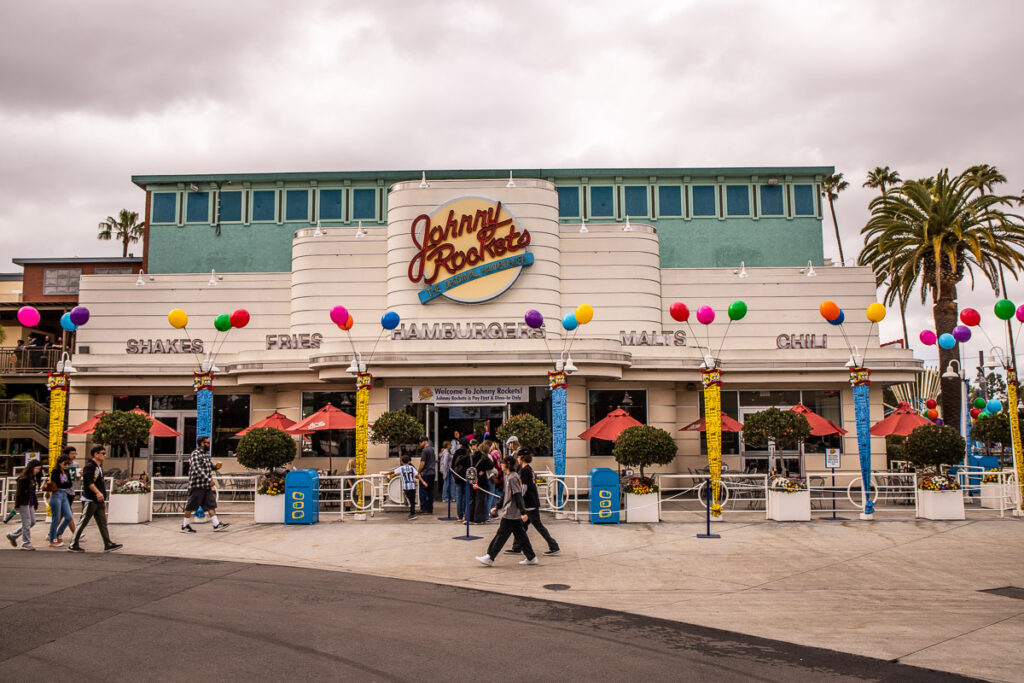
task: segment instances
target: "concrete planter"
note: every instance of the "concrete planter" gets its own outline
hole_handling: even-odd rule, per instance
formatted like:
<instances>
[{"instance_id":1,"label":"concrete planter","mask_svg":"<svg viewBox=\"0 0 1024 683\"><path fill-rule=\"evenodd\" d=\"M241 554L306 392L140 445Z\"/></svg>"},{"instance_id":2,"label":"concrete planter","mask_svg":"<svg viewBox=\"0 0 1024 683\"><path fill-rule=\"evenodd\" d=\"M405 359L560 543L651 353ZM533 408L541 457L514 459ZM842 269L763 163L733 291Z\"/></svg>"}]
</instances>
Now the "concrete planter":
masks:
<instances>
[{"instance_id":1,"label":"concrete planter","mask_svg":"<svg viewBox=\"0 0 1024 683\"><path fill-rule=\"evenodd\" d=\"M768 490L768 518L777 521L809 521L811 517L810 512L810 490L791 492Z\"/></svg>"},{"instance_id":2,"label":"concrete planter","mask_svg":"<svg viewBox=\"0 0 1024 683\"><path fill-rule=\"evenodd\" d=\"M137 524L151 521L152 505L152 493L143 494L110 494L107 515L108 523L115 524Z\"/></svg>"},{"instance_id":3,"label":"concrete planter","mask_svg":"<svg viewBox=\"0 0 1024 683\"><path fill-rule=\"evenodd\" d=\"M918 489L918 516L925 519L936 520L965 520L965 514L962 490L934 491Z\"/></svg>"},{"instance_id":4,"label":"concrete planter","mask_svg":"<svg viewBox=\"0 0 1024 683\"><path fill-rule=\"evenodd\" d=\"M1008 486L1004 484L994 483L980 483L980 501L981 507L998 510L1010 507L1009 502L1010 494L1007 490Z\"/></svg>"},{"instance_id":5,"label":"concrete planter","mask_svg":"<svg viewBox=\"0 0 1024 683\"><path fill-rule=\"evenodd\" d=\"M285 495L271 495L255 494L254 523L280 524L284 524L285 518Z\"/></svg>"},{"instance_id":6,"label":"concrete planter","mask_svg":"<svg viewBox=\"0 0 1024 683\"><path fill-rule=\"evenodd\" d=\"M626 517L625 521L628 523L655 523L660 521L660 492L655 493L641 495L628 493L625 494L625 505Z\"/></svg>"}]
</instances>

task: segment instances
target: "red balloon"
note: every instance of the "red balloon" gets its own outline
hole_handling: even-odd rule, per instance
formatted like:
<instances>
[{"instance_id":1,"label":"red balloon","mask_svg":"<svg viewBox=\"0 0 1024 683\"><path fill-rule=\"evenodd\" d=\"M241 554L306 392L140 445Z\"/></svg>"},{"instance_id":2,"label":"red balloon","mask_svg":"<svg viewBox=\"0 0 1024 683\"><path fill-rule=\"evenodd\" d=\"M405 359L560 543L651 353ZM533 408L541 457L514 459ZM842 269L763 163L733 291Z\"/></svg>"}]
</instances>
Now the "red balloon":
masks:
<instances>
[{"instance_id":1,"label":"red balloon","mask_svg":"<svg viewBox=\"0 0 1024 683\"><path fill-rule=\"evenodd\" d=\"M977 408L973 408L970 410L970 414L972 418L973 419L977 419L981 412L981 410Z\"/></svg>"},{"instance_id":2,"label":"red balloon","mask_svg":"<svg viewBox=\"0 0 1024 683\"><path fill-rule=\"evenodd\" d=\"M689 319L690 312L687 306L681 302L674 302L670 307L669 311L672 318L679 322L685 322Z\"/></svg>"},{"instance_id":3,"label":"red balloon","mask_svg":"<svg viewBox=\"0 0 1024 683\"><path fill-rule=\"evenodd\" d=\"M977 326L980 322L981 318L979 312L972 308L965 308L960 313L960 319L963 324L970 327Z\"/></svg>"},{"instance_id":4,"label":"red balloon","mask_svg":"<svg viewBox=\"0 0 1024 683\"><path fill-rule=\"evenodd\" d=\"M926 406L928 409L932 409L936 408L937 404L936 400L934 399L929 398L926 402Z\"/></svg>"},{"instance_id":5,"label":"red balloon","mask_svg":"<svg viewBox=\"0 0 1024 683\"><path fill-rule=\"evenodd\" d=\"M250 321L250 315L248 311L244 309L238 309L231 313L229 317L230 322L233 328L244 328Z\"/></svg>"}]
</instances>

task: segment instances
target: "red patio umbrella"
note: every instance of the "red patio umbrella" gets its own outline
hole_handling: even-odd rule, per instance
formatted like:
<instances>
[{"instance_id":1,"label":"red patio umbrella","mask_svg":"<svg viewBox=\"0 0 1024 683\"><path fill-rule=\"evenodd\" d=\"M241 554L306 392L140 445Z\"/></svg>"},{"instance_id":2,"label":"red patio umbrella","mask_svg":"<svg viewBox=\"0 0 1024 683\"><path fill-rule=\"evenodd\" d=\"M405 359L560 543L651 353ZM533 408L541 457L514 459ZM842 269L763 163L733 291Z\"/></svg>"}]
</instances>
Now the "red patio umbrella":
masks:
<instances>
[{"instance_id":1,"label":"red patio umbrella","mask_svg":"<svg viewBox=\"0 0 1024 683\"><path fill-rule=\"evenodd\" d=\"M162 422L152 417L140 408L135 408L131 412L144 415L152 420L152 424L150 428L150 435L154 437L174 437L181 436L181 434ZM66 430L66 433L73 434L92 434L98 422L106 413L105 411L95 415L87 421Z\"/></svg>"},{"instance_id":2,"label":"red patio umbrella","mask_svg":"<svg viewBox=\"0 0 1024 683\"><path fill-rule=\"evenodd\" d=\"M917 412L906 402L900 402L897 407L889 416L872 426L870 431L873 436L885 436L894 435L907 436L917 427L934 424L932 422Z\"/></svg>"},{"instance_id":3,"label":"red patio umbrella","mask_svg":"<svg viewBox=\"0 0 1024 683\"><path fill-rule=\"evenodd\" d=\"M335 407L331 404L327 405L285 431L292 434L307 434L317 431L349 430L356 428L356 421L353 416ZM333 468L333 454L331 448L332 442L328 434L329 470Z\"/></svg>"},{"instance_id":4,"label":"red patio umbrella","mask_svg":"<svg viewBox=\"0 0 1024 683\"><path fill-rule=\"evenodd\" d=\"M257 428L274 428L286 431L297 423L279 412L275 412L268 417L253 424L239 432L235 436L243 436L251 430Z\"/></svg>"},{"instance_id":5,"label":"red patio umbrella","mask_svg":"<svg viewBox=\"0 0 1024 683\"><path fill-rule=\"evenodd\" d=\"M722 430L730 432L741 432L743 425L723 412L721 415ZM703 417L679 429L679 431L695 431L706 432L705 418Z\"/></svg>"},{"instance_id":6,"label":"red patio umbrella","mask_svg":"<svg viewBox=\"0 0 1024 683\"><path fill-rule=\"evenodd\" d=\"M78 425L68 428L64 433L71 434L91 434L94 430L100 418L106 414L106 411L103 411L93 416L93 417Z\"/></svg>"},{"instance_id":7,"label":"red patio umbrella","mask_svg":"<svg viewBox=\"0 0 1024 683\"><path fill-rule=\"evenodd\" d=\"M603 440L614 441L625 429L635 426L642 426L642 423L633 418L620 407L610 412L607 416L579 435L579 438L588 440L594 438Z\"/></svg>"},{"instance_id":8,"label":"red patio umbrella","mask_svg":"<svg viewBox=\"0 0 1024 683\"><path fill-rule=\"evenodd\" d=\"M789 410L803 415L807 420L811 428L810 434L816 436L822 436L836 434L842 435L847 433L847 431L825 418L817 414L802 404L798 404Z\"/></svg>"}]
</instances>

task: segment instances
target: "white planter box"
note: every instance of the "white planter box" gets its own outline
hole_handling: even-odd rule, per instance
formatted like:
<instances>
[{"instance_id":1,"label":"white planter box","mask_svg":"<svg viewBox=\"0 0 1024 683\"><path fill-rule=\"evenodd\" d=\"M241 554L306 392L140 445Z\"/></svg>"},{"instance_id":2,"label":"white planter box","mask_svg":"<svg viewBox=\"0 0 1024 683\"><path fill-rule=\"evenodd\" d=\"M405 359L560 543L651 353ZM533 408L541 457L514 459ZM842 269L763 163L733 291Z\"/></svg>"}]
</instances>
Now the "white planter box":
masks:
<instances>
[{"instance_id":1,"label":"white planter box","mask_svg":"<svg viewBox=\"0 0 1024 683\"><path fill-rule=\"evenodd\" d=\"M980 503L982 508L998 509L1004 509L1011 507L1009 486L1004 484L994 483L980 483Z\"/></svg>"},{"instance_id":2,"label":"white planter box","mask_svg":"<svg viewBox=\"0 0 1024 683\"><path fill-rule=\"evenodd\" d=\"M110 494L107 512L108 523L117 524L137 524L151 521L152 505L152 493L144 494Z\"/></svg>"},{"instance_id":3,"label":"white planter box","mask_svg":"<svg viewBox=\"0 0 1024 683\"><path fill-rule=\"evenodd\" d=\"M962 490L946 491L931 491L918 489L918 516L925 519L936 520L965 520L965 514Z\"/></svg>"},{"instance_id":4,"label":"white planter box","mask_svg":"<svg viewBox=\"0 0 1024 683\"><path fill-rule=\"evenodd\" d=\"M656 493L646 494L639 495L637 494L625 493L625 501L626 523L655 523L660 521L660 492Z\"/></svg>"},{"instance_id":5,"label":"white planter box","mask_svg":"<svg viewBox=\"0 0 1024 683\"><path fill-rule=\"evenodd\" d=\"M777 521L810 521L811 516L810 509L810 490L791 492L780 492L768 490L768 518Z\"/></svg>"},{"instance_id":6,"label":"white planter box","mask_svg":"<svg viewBox=\"0 0 1024 683\"><path fill-rule=\"evenodd\" d=\"M254 523L284 524L285 518L285 495L267 495L255 494Z\"/></svg>"}]
</instances>

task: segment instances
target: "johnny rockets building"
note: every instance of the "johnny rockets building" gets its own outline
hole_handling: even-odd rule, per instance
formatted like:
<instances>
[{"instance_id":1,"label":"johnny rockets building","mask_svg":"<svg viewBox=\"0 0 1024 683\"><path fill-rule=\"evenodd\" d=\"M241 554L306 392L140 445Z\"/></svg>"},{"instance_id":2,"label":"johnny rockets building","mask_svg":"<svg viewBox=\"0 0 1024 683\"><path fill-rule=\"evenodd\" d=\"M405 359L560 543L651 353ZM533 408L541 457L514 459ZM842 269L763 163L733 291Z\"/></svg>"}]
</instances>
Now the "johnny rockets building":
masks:
<instances>
[{"instance_id":1,"label":"johnny rockets building","mask_svg":"<svg viewBox=\"0 0 1024 683\"><path fill-rule=\"evenodd\" d=\"M676 436L680 454L669 472L707 466L702 433L679 429L701 417L700 364L708 340L723 369L723 411L738 420L765 407L802 404L848 429L846 437L811 438L803 453L784 453L788 470L821 470L826 448L841 448L843 469L857 470L854 412L847 364L850 354L839 333L817 313L822 299L833 299L846 311L846 333L865 353L872 375L872 422L882 418L882 387L911 380L921 364L899 346L882 346L862 311L877 298L869 269L836 266L823 259L820 183L831 167L778 168L517 170L460 171L308 173L200 176L139 176L132 179L146 195L146 241L142 274L82 276L79 301L92 311L91 322L77 333L68 423L74 425L103 410L143 408L184 435L154 439L140 454L152 473L181 474L196 435L196 401L191 382L200 362L215 353L214 452L230 472L237 431L278 411L296 421L329 403L354 414L356 385L349 368L357 355L374 377L368 420L388 410L407 410L421 420L435 444L460 433L493 431L509 415L528 412L551 424L551 394L547 375L566 349L576 370L567 380L567 473L584 473L594 466L614 466L609 442L581 440L576 436L617 407ZM340 469L355 450L352 431L307 438L295 466ZM743 445L738 435L725 433L722 460L731 470L766 471L768 452ZM673 301L711 306L718 316L711 326L677 324L667 313ZM220 335L212 326L215 316L240 308L251 312L249 325ZM566 337L559 319L585 302L595 309L593 320ZM396 449L370 444L368 472L393 466ZM328 317L337 304L352 312L351 340ZM747 317L729 327L725 309L736 299L748 303ZM185 331L169 327L167 313L181 307L191 320ZM534 331L523 322L530 308L543 313L545 325ZM402 324L385 333L379 320L386 311L397 312ZM885 466L884 440L873 440L874 467Z\"/></svg>"}]
</instances>

